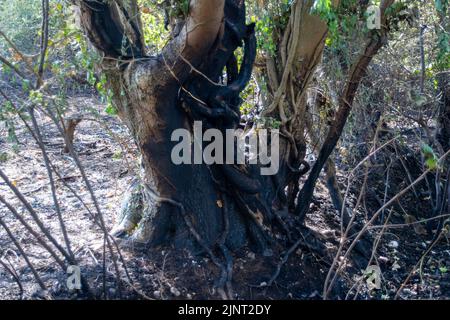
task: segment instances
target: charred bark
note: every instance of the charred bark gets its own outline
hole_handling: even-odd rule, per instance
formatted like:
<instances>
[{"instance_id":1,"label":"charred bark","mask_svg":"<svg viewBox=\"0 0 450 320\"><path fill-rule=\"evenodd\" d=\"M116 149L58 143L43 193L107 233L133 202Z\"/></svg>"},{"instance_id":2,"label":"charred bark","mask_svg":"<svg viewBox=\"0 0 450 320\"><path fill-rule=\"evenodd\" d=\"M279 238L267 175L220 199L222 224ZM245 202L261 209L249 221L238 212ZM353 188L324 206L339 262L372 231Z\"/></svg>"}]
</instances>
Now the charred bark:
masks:
<instances>
[{"instance_id":1,"label":"charred bark","mask_svg":"<svg viewBox=\"0 0 450 320\"><path fill-rule=\"evenodd\" d=\"M336 146L339 140L351 111L354 99L361 82L367 71L369 65L373 58L386 42L387 32L387 26L385 12L392 4L394 0L386 0L382 2L381 8L383 20L383 30L374 32L360 56L352 67L345 87L340 97L339 103L339 107L334 118L319 154L318 158L313 167L299 195L299 200L295 210L302 220L304 219L309 207L317 180L329 157Z\"/></svg>"},{"instance_id":2,"label":"charred bark","mask_svg":"<svg viewBox=\"0 0 450 320\"><path fill-rule=\"evenodd\" d=\"M447 72L442 72L438 77L438 87L440 99L439 100L439 113L438 126L437 139L441 145L444 152L450 149L450 85L449 76Z\"/></svg>"},{"instance_id":3,"label":"charred bark","mask_svg":"<svg viewBox=\"0 0 450 320\"><path fill-rule=\"evenodd\" d=\"M262 253L270 254L271 233L274 217L270 202L275 197L270 177L259 176L258 166L206 165L175 165L171 159L171 152L176 143L171 141L171 135L177 129L184 128L192 132L194 121L203 121L203 130L214 128L223 131L239 127L241 99L239 95L250 79L256 54L256 40L253 25L246 25L245 5L243 0L199 0L191 2L189 13L179 33L158 56L147 56L141 37L139 15L131 15L121 1L110 2L100 1L78 1L82 26L89 39L104 56L102 65L115 98L115 104L121 118L130 130L141 153L142 174L139 181L131 187L113 233L136 243L143 243L150 246L173 244L177 246L210 253L217 249L226 257L226 251L235 249L249 243ZM234 52L240 46L244 47L244 57L242 65L238 67ZM226 69L226 82L222 79Z\"/></svg>"}]
</instances>

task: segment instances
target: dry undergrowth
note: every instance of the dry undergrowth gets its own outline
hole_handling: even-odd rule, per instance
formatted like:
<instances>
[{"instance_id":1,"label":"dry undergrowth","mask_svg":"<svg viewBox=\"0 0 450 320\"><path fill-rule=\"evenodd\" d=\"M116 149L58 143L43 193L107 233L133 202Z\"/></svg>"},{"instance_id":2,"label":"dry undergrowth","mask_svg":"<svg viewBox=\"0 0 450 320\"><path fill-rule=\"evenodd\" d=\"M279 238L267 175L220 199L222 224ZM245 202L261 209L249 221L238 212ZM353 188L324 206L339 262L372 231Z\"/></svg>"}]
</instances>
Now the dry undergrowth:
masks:
<instances>
[{"instance_id":1,"label":"dry undergrowth","mask_svg":"<svg viewBox=\"0 0 450 320\"><path fill-rule=\"evenodd\" d=\"M105 292L109 298L200 299L218 298L212 287L218 273L208 259L164 248L148 250L126 248L122 250L129 277L124 274L123 264L119 262L124 281L133 280L133 288L127 284L120 289L116 286L113 264L109 256L103 262L103 233L93 222L92 218L75 196L66 188L69 184L87 204L91 205L89 194L72 158L63 152L64 144L56 129L44 115L38 114L44 141L50 158L64 180L56 179L57 193L74 253L95 292L100 296ZM247 249L240 250L235 257L233 286L238 298L295 299L320 299L330 260L338 243L339 220L332 207L325 186L319 184L307 223L309 227L318 232L330 251L330 257L317 257L314 253L299 249L291 255L274 284L269 288L258 288L260 284L269 280L277 265L276 259L260 257ZM91 116L77 127L75 146L90 179L108 228L112 226L123 195L134 174L135 154L127 131L115 118L107 117L97 121ZM66 290L66 276L49 256L12 216L4 206L0 206L0 214L14 232L49 290L43 293L36 284L30 269L5 232L0 228L0 257L6 267L0 266L0 299L35 298L52 298L56 299L83 298L80 294ZM420 258L430 238L411 227L387 230L375 255L383 273L381 290L366 291L365 281L357 282L363 274L353 260L342 264L347 266L333 291L332 297L346 298L349 288L359 288L358 298L392 298ZM6 142L4 128L0 128L1 168L25 196L57 239L63 240L53 205L48 179L40 150L24 127L19 127L17 133L20 144L17 148ZM400 294L400 298L450 298L450 249L444 239L430 252L420 273L413 275ZM26 212L4 183L0 181L0 192L18 211L26 216ZM93 97L78 97L70 100L72 105L89 105L101 112L103 106ZM17 279L7 272L6 268L16 273Z\"/></svg>"}]
</instances>

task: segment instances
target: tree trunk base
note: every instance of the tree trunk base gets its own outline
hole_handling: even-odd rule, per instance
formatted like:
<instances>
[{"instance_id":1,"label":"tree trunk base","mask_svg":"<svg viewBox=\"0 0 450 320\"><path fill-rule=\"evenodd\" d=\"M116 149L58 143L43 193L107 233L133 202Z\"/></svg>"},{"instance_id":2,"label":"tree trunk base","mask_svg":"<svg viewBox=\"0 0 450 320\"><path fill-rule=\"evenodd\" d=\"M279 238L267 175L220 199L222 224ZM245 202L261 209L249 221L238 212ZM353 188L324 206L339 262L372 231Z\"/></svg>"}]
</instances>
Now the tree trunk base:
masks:
<instances>
[{"instance_id":1,"label":"tree trunk base","mask_svg":"<svg viewBox=\"0 0 450 320\"><path fill-rule=\"evenodd\" d=\"M222 214L220 218L220 230L212 241L206 238L205 232L193 224L197 217L192 216L187 212L182 204L172 199L160 197L143 184L139 179L135 179L130 186L125 195L115 223L110 234L120 239L123 244L128 244L134 247L136 246L153 247L162 245L167 246L173 245L177 248L186 248L195 253L204 252L206 248L218 248L222 251L225 246L227 250L234 251L248 245L253 251L258 252L266 256L272 256L271 241L266 232L258 225L250 214L245 215L229 197L224 195L223 199L217 200L217 205L221 208Z\"/></svg>"}]
</instances>

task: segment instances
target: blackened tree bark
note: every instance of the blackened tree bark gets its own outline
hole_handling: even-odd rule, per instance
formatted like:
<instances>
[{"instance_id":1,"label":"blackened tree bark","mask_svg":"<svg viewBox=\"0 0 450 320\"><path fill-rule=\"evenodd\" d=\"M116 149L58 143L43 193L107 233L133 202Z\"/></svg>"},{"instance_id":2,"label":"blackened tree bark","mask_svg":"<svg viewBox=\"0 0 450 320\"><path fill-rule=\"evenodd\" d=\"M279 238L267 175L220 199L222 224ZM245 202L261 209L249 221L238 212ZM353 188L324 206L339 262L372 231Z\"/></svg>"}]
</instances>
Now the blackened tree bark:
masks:
<instances>
[{"instance_id":1,"label":"blackened tree bark","mask_svg":"<svg viewBox=\"0 0 450 320\"><path fill-rule=\"evenodd\" d=\"M224 254L249 242L259 251L269 255L272 229L276 218L271 207L275 188L272 177L259 176L258 166L206 165L175 165L171 160L171 152L176 143L171 141L171 135L177 129L184 128L192 132L194 119L203 121L203 129L214 128L224 130L237 127L239 123L239 94L249 81L256 52L256 42L253 25L245 25L245 5L243 0L190 0L189 13L163 51L156 56L148 56L142 38L142 28L136 1L111 1L85 0L75 2L78 8L81 25L90 41L103 56L102 67L114 96L115 103L120 117L130 130L141 153L142 176L131 187L120 218L112 233L151 246L172 243L179 247L186 247L211 252L216 248L221 248ZM234 52L240 46L244 47L243 65L238 69ZM225 71L227 75L225 83L221 82Z\"/></svg>"},{"instance_id":2,"label":"blackened tree bark","mask_svg":"<svg viewBox=\"0 0 450 320\"><path fill-rule=\"evenodd\" d=\"M450 77L448 71L444 67L442 71L437 75L438 89L438 94L440 98L438 102L439 104L438 122L437 139L442 147L444 152L450 149ZM448 4L443 6L442 10L437 10L439 20L439 24L440 32L443 34L450 32L450 26L448 14L446 15L447 10L448 12ZM445 62L445 54L441 57Z\"/></svg>"},{"instance_id":3,"label":"blackened tree bark","mask_svg":"<svg viewBox=\"0 0 450 320\"><path fill-rule=\"evenodd\" d=\"M170 157L176 143L171 141L171 134L181 127L192 132L194 121L203 121L203 130L214 128L223 131L240 126L239 95L250 79L256 54L256 40L253 25L245 25L246 15L244 0L191 0L185 19L177 18L171 40L157 56L148 56L142 35L142 25L136 0L73 0L79 9L80 23L90 41L103 56L102 67L114 96L115 104L120 117L130 130L141 155L142 176L131 187L113 234L150 245L174 244L179 247L198 248L211 254L219 248L225 257L232 250L250 242L258 251L269 254L277 228L284 232L288 243L297 243L292 235L301 230L304 241L318 244L294 220L302 221L308 209L314 187L321 171L341 135L359 84L369 63L384 43L386 34L385 23L379 35L376 31L352 69L335 117L318 158L303 188L299 193L299 178L310 170L304 159L306 152L305 130L306 94L316 67L321 59L328 30L327 23L311 13L314 0L296 1L291 4L289 22L276 40L278 47L277 56L267 58L266 78L272 97L269 105L262 115L274 117L281 122L280 169L275 176L261 176L258 165L175 165ZM240 46L244 46L244 58L239 69L234 52ZM395 0L384 0L381 7L383 13ZM288 215L289 209L298 216ZM339 5L339 0L334 0L333 5Z\"/></svg>"},{"instance_id":4,"label":"blackened tree bark","mask_svg":"<svg viewBox=\"0 0 450 320\"><path fill-rule=\"evenodd\" d=\"M311 14L314 4L313 0L294 2L291 7L288 23L274 35L274 41L276 45L276 55L267 54L264 75L270 95L267 106L262 115L279 120L281 129L280 154L280 172L277 178L278 191L276 204L281 208L287 207L290 212L294 211L299 192L299 179L309 171L309 165L305 160L307 145L307 128L306 124L307 104L307 93L312 81L314 73L322 58L328 31L327 23L317 15ZM340 1L332 0L333 5L337 6ZM287 194L284 193L287 187Z\"/></svg>"},{"instance_id":5,"label":"blackened tree bark","mask_svg":"<svg viewBox=\"0 0 450 320\"><path fill-rule=\"evenodd\" d=\"M317 160L312 168L307 180L299 194L299 200L295 211L303 220L308 210L317 180L328 159L336 146L339 140L351 111L356 94L369 65L374 57L387 41L388 25L386 11L396 0L382 0L380 7L382 28L373 32L363 51L351 68L345 87L339 98L339 106L320 151Z\"/></svg>"},{"instance_id":6,"label":"blackened tree bark","mask_svg":"<svg viewBox=\"0 0 450 320\"><path fill-rule=\"evenodd\" d=\"M437 139L442 147L444 152L450 149L450 84L448 72L442 72L438 77L438 91L440 97L439 102L439 111L438 126Z\"/></svg>"}]
</instances>

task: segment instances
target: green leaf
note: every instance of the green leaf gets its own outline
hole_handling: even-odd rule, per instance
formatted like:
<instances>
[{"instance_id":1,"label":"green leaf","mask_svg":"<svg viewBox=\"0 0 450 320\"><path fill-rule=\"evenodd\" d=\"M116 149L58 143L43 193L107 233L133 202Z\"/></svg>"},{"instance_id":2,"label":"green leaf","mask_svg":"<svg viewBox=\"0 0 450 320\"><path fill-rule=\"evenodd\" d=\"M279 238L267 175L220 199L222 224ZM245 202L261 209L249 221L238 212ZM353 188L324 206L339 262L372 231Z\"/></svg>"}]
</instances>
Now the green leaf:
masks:
<instances>
[{"instance_id":1,"label":"green leaf","mask_svg":"<svg viewBox=\"0 0 450 320\"><path fill-rule=\"evenodd\" d=\"M422 147L422 152L424 157L425 163L426 168L429 170L436 170L438 167L438 158L434 152L431 146L427 145L428 144L423 144Z\"/></svg>"},{"instance_id":2,"label":"green leaf","mask_svg":"<svg viewBox=\"0 0 450 320\"><path fill-rule=\"evenodd\" d=\"M422 152L423 152L425 156L430 155L434 155L434 152L432 148L428 145L427 144L423 144L422 147Z\"/></svg>"},{"instance_id":3,"label":"green leaf","mask_svg":"<svg viewBox=\"0 0 450 320\"><path fill-rule=\"evenodd\" d=\"M114 116L118 114L118 112L116 108L110 103L109 102L106 108L105 107L105 112L109 115Z\"/></svg>"},{"instance_id":4,"label":"green leaf","mask_svg":"<svg viewBox=\"0 0 450 320\"><path fill-rule=\"evenodd\" d=\"M430 170L434 170L437 169L438 166L437 159L433 158L429 158L431 159L427 159L425 163L426 163L426 167Z\"/></svg>"}]
</instances>

